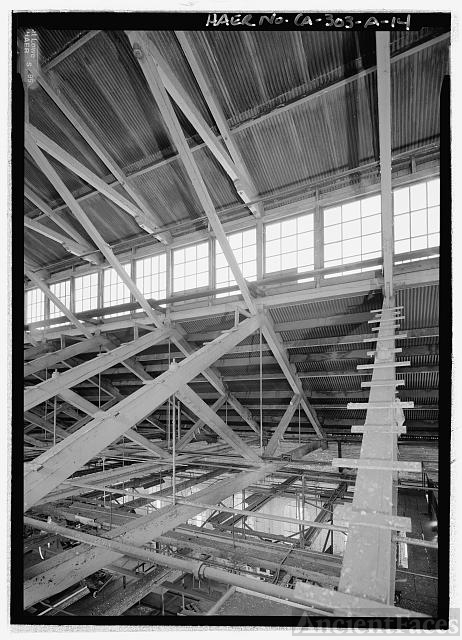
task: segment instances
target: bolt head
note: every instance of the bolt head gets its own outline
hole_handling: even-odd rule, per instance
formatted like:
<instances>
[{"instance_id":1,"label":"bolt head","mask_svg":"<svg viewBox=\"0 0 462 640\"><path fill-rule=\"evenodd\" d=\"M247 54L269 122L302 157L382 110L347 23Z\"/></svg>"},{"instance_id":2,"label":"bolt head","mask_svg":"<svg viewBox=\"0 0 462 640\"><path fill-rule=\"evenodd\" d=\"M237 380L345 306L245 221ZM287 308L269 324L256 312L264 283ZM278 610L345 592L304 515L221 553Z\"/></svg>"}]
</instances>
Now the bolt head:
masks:
<instances>
[{"instance_id":1,"label":"bolt head","mask_svg":"<svg viewBox=\"0 0 462 640\"><path fill-rule=\"evenodd\" d=\"M139 44L138 43L134 43L133 46L133 52L135 57L139 59L142 59L143 57L143 52Z\"/></svg>"}]
</instances>

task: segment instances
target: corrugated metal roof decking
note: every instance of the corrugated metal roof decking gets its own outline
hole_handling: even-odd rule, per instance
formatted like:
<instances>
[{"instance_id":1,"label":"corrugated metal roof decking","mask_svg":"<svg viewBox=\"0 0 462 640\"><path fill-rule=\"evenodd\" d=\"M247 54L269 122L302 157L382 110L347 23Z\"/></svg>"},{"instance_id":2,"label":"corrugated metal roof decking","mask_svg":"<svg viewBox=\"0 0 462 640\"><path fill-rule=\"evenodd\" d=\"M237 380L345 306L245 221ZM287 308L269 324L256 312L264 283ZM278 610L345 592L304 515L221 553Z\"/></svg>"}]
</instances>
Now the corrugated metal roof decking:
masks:
<instances>
[{"instance_id":1,"label":"corrugated metal roof decking","mask_svg":"<svg viewBox=\"0 0 462 640\"><path fill-rule=\"evenodd\" d=\"M34 85L28 90L29 113L29 120L31 124L55 142L74 158L102 178L110 175L109 170L61 111L43 88L39 85ZM59 98L61 93L57 92Z\"/></svg>"},{"instance_id":2,"label":"corrugated metal roof decking","mask_svg":"<svg viewBox=\"0 0 462 640\"><path fill-rule=\"evenodd\" d=\"M46 237L27 228L24 228L24 243L27 248L25 254L27 257L31 258L40 265L46 265L52 260L58 260L62 259L68 255L68 252L59 244Z\"/></svg>"},{"instance_id":3,"label":"corrugated metal roof decking","mask_svg":"<svg viewBox=\"0 0 462 640\"><path fill-rule=\"evenodd\" d=\"M439 284L425 286L409 288L396 291L396 304L405 307L405 318L402 322L402 330L421 327L438 327L439 321Z\"/></svg>"},{"instance_id":4,"label":"corrugated metal roof decking","mask_svg":"<svg viewBox=\"0 0 462 640\"><path fill-rule=\"evenodd\" d=\"M351 335L368 333L370 325L369 326L366 321L361 323L346 324L338 324L331 326L318 327L310 329L302 329L279 332L283 341L310 339L319 339L342 336L351 336Z\"/></svg>"},{"instance_id":5,"label":"corrugated metal roof decking","mask_svg":"<svg viewBox=\"0 0 462 640\"><path fill-rule=\"evenodd\" d=\"M194 219L201 215L202 209L196 195L191 189L188 177L182 163L176 158L173 162L160 166L155 169L132 178L133 183L140 192L158 214L165 225L180 221Z\"/></svg>"},{"instance_id":6,"label":"corrugated metal roof decking","mask_svg":"<svg viewBox=\"0 0 462 640\"><path fill-rule=\"evenodd\" d=\"M442 81L447 68L449 58L448 43L444 42L419 52L411 57L397 61L392 67L391 97L392 113L392 148L399 152L407 151L423 144L431 142L437 139L439 135L440 119L440 94Z\"/></svg>"},{"instance_id":7,"label":"corrugated metal roof decking","mask_svg":"<svg viewBox=\"0 0 462 640\"><path fill-rule=\"evenodd\" d=\"M317 177L356 167L377 157L376 104L374 72L284 112L278 113L235 135L258 191L271 194L288 185L303 185ZM338 80L357 67L358 56L364 55L361 69L375 62L373 34L306 32L254 32L251 37L244 32L196 32L190 36L215 88L222 106L230 119L248 118L277 101L286 103L289 94L299 98L301 86L314 82L319 89L334 72ZM61 90L106 149L122 168L132 171L171 156L174 151L162 119L125 35L116 31L99 33L54 66L53 73L62 84ZM448 43L440 43L393 65L395 146L406 149L433 139L438 135L437 113L441 80L447 55ZM156 168L134 179L166 223L196 218L203 213L178 160ZM105 173L104 167L40 89L31 90L31 121L101 175ZM150 32L150 36L171 65L196 106L210 125L212 119L173 32ZM195 154L217 209L238 203L233 186L206 149L200 149ZM393 36L393 51L428 38L433 33L425 29L420 35ZM48 203L56 196L40 175L29 171L33 183ZM66 39L66 33L45 33L44 42L50 37L51 49L59 50ZM88 187L64 171L63 176L70 188L81 192ZM199 139L182 114L178 114L189 141ZM418 94L409 89L415 74L419 76ZM236 69L247 70L234 78L230 71L234 63ZM54 124L54 131L47 125L47 115Z\"/></svg>"},{"instance_id":8,"label":"corrugated metal roof decking","mask_svg":"<svg viewBox=\"0 0 462 640\"><path fill-rule=\"evenodd\" d=\"M89 31L88 30L76 29L48 29L40 27L36 30L38 34L40 63L43 67L72 44L76 42Z\"/></svg>"},{"instance_id":9,"label":"corrugated metal roof decking","mask_svg":"<svg viewBox=\"0 0 462 640\"><path fill-rule=\"evenodd\" d=\"M374 309L375 300L368 300L368 295L364 296L348 296L314 301L296 305L294 304L271 307L271 316L275 323L279 323L295 321L300 319L319 318L352 313L362 313Z\"/></svg>"},{"instance_id":10,"label":"corrugated metal roof decking","mask_svg":"<svg viewBox=\"0 0 462 640\"><path fill-rule=\"evenodd\" d=\"M194 32L189 35L221 104L258 192L282 197L282 190L292 185L300 191L321 177L360 167L378 159L376 73L372 70L366 75L340 82L355 72L375 65L375 37L373 33L271 32ZM131 180L165 225L202 219L204 213L175 150L124 32L101 32L54 66L53 73L68 99L111 156L128 173L140 171ZM393 151L407 151L439 139L439 93L448 58L448 43L444 41L392 64ZM295 365L300 373L320 372L324 375L301 379L305 391L351 393L347 398L316 398L312 401L322 419L361 420L366 413L344 409L354 393L362 394L361 382L371 378L356 371L356 365L371 362L370 358L337 359L336 353L371 349L360 340L351 344L296 348L289 355L308 355ZM98 175L108 180L106 168L38 86L30 92L30 121ZM268 309L276 325L306 320L366 313L381 303L362 295L310 302L308 290L305 303ZM133 218L100 195L93 195L80 203L107 242L114 243L143 234ZM438 285L408 288L397 292L396 303L405 306L406 319L401 324L402 330L438 327ZM208 124L215 125L173 31L148 33L164 56ZM435 398L425 398L425 391L438 389L437 353L398 356L423 370L413 373L398 369L397 378L407 381L399 396L406 399L406 391L419 390L416 404L431 407ZM193 152L217 210L240 203L233 184L207 148L202 145ZM232 391L256 392L260 389L258 351L245 364L245 352L222 358L227 364L219 369ZM281 331L282 341L351 336L370 333L368 322L341 320L342 324ZM67 253L57 244L26 230L26 240L31 256L43 265L63 258ZM205 334L232 328L235 320L233 312L181 322L187 333ZM26 178L34 190L48 203L59 204L59 196L29 159L25 162ZM437 34L434 29L414 33L392 33L392 55ZM90 191L88 185L52 160L67 185L77 195ZM48 59L61 51L67 36L72 42L79 33L56 33L49 36ZM407 419L436 420L437 410L428 408L405 411ZM190 145L197 146L201 141L184 116L175 108ZM291 391L286 379L263 379L263 390ZM410 347L438 343L438 338L417 338L398 343ZM312 93L313 97L258 120L250 120ZM273 372L282 375L277 363L263 365L263 377ZM215 393L208 383L191 383L200 392ZM338 80L341 84L319 96L314 92ZM333 354L325 360L310 360L313 351ZM258 332L241 343L259 345ZM283 410L267 410L273 420L282 415ZM259 404L253 397L246 402L255 410ZM62 218L73 222L73 216L65 209ZM255 376L255 380L239 380L239 375ZM186 233L179 224L173 236ZM353 173L347 179L354 185L358 175ZM115 374L115 380L131 375ZM26 212L35 211L28 202ZM275 404L286 404L285 396ZM264 403L274 404L269 396Z\"/></svg>"},{"instance_id":11,"label":"corrugated metal roof decking","mask_svg":"<svg viewBox=\"0 0 462 640\"><path fill-rule=\"evenodd\" d=\"M305 362L297 362L296 367L299 372L326 371L326 377L328 372L330 372L336 376L339 375L341 376L343 371L356 371L357 365L368 364L372 361L366 357L361 359L355 358L357 359L339 360L335 359L323 360L320 361L316 360L308 360ZM368 377L363 377L362 380L368 380Z\"/></svg>"},{"instance_id":12,"label":"corrugated metal roof decking","mask_svg":"<svg viewBox=\"0 0 462 640\"><path fill-rule=\"evenodd\" d=\"M231 126L253 118L271 107L291 101L330 82L350 74L361 65L367 67L375 62L373 35L366 33L303 31L274 31L256 32L251 35L244 31L220 32L194 32L194 43L197 54L212 80L212 84ZM236 52L230 59L229 51ZM222 80L224 74L227 79L226 84ZM361 54L364 58L359 62Z\"/></svg>"}]
</instances>

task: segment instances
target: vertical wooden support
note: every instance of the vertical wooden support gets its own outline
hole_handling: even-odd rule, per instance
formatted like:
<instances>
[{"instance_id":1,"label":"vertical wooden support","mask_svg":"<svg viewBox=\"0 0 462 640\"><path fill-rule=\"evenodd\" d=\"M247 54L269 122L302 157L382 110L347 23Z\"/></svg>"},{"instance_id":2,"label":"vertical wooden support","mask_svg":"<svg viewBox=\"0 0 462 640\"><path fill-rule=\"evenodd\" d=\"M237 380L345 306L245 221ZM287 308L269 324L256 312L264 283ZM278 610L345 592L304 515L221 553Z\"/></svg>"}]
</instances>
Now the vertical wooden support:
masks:
<instances>
[{"instance_id":1,"label":"vertical wooden support","mask_svg":"<svg viewBox=\"0 0 462 640\"><path fill-rule=\"evenodd\" d=\"M263 222L261 218L257 218L256 223L256 242L257 278L258 281L262 279L264 275L264 227Z\"/></svg>"},{"instance_id":2,"label":"vertical wooden support","mask_svg":"<svg viewBox=\"0 0 462 640\"><path fill-rule=\"evenodd\" d=\"M173 291L173 250L169 247L166 252L166 296L167 298L171 296Z\"/></svg>"},{"instance_id":3,"label":"vertical wooden support","mask_svg":"<svg viewBox=\"0 0 462 640\"><path fill-rule=\"evenodd\" d=\"M75 313L75 276L73 272L70 278L70 301L69 308L71 312Z\"/></svg>"},{"instance_id":4,"label":"vertical wooden support","mask_svg":"<svg viewBox=\"0 0 462 640\"><path fill-rule=\"evenodd\" d=\"M403 431L404 415L401 407L395 396L395 352L394 327L390 321L396 314L392 301L384 300L378 336L375 363L383 366L374 368L361 449L361 463L358 468L353 502L348 516L340 515L341 507L336 514L339 519L349 521L350 526L343 561L339 587L339 591L393 605L394 599L396 543L392 539L393 528L384 528L378 524L388 519L391 523L396 515L397 503L397 437L399 430Z\"/></svg>"},{"instance_id":5,"label":"vertical wooden support","mask_svg":"<svg viewBox=\"0 0 462 640\"><path fill-rule=\"evenodd\" d=\"M324 240L323 217L323 211L319 203L319 194L317 189L316 194L316 205L314 213L314 269L322 269L324 266ZM315 277L316 286L319 287L321 283L322 277L320 274Z\"/></svg>"},{"instance_id":6,"label":"vertical wooden support","mask_svg":"<svg viewBox=\"0 0 462 640\"><path fill-rule=\"evenodd\" d=\"M101 309L104 305L104 269L105 268L101 267L98 269L97 294L97 306Z\"/></svg>"},{"instance_id":7,"label":"vertical wooden support","mask_svg":"<svg viewBox=\"0 0 462 640\"><path fill-rule=\"evenodd\" d=\"M216 288L216 239L211 235L208 240L209 262L209 286L212 290ZM209 303L211 303L211 298L209 298Z\"/></svg>"},{"instance_id":8,"label":"vertical wooden support","mask_svg":"<svg viewBox=\"0 0 462 640\"><path fill-rule=\"evenodd\" d=\"M44 300L44 319L47 325L50 318L50 301L49 296L48 296L45 291ZM50 292L51 294L51 289Z\"/></svg>"},{"instance_id":9,"label":"vertical wooden support","mask_svg":"<svg viewBox=\"0 0 462 640\"><path fill-rule=\"evenodd\" d=\"M392 196L391 151L391 76L390 53L390 32L376 32L377 73L378 108L379 120L379 136L381 191L382 244L383 260L384 286L384 296L390 298L393 294L393 223Z\"/></svg>"}]
</instances>

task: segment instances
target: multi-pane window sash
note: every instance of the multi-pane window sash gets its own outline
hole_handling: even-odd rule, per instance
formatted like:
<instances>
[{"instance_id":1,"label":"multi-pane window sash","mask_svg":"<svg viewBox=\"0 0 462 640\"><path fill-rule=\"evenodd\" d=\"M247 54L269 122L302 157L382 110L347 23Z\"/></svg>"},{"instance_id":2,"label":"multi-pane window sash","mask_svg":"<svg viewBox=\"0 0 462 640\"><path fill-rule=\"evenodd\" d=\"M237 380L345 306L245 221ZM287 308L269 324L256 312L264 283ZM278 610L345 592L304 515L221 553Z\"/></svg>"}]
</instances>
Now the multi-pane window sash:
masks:
<instances>
[{"instance_id":1,"label":"multi-pane window sash","mask_svg":"<svg viewBox=\"0 0 462 640\"><path fill-rule=\"evenodd\" d=\"M257 276L256 237L256 229L254 228L248 230L234 233L227 236L231 248L244 278L249 281L255 280ZM217 240L216 245L216 287L221 288L235 285L236 282L221 247ZM217 298L233 294L231 293L217 294Z\"/></svg>"},{"instance_id":2,"label":"multi-pane window sash","mask_svg":"<svg viewBox=\"0 0 462 640\"><path fill-rule=\"evenodd\" d=\"M176 293L209 287L209 246L207 241L174 250L173 255L173 292Z\"/></svg>"},{"instance_id":3,"label":"multi-pane window sash","mask_svg":"<svg viewBox=\"0 0 462 640\"><path fill-rule=\"evenodd\" d=\"M299 272L311 271L314 267L314 232L313 228L314 220L313 214L304 214L281 222L269 223L265 225L265 274L288 270L295 270Z\"/></svg>"}]
</instances>

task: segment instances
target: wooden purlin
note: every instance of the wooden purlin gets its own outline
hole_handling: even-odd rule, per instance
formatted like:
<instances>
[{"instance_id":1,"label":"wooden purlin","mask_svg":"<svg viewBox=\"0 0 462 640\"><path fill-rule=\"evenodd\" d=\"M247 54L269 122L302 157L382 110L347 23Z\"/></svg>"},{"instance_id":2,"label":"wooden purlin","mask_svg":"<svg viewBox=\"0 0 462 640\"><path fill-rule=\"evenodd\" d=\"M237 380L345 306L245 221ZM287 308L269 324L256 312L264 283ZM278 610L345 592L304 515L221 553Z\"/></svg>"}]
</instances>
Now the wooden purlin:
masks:
<instances>
[{"instance_id":1,"label":"wooden purlin","mask_svg":"<svg viewBox=\"0 0 462 640\"><path fill-rule=\"evenodd\" d=\"M385 299L380 317L380 321L365 425L352 427L352 432L363 432L360 461L353 461L358 469L353 502L350 508L349 532L344 555L338 591L362 597L367 597L380 603L393 605L396 562L396 545L393 532L403 525L401 519L397 518L397 469L404 468L403 463L398 461L398 435L405 430L403 405L396 396L395 329L390 320L394 319L396 309L390 299ZM345 519L338 513L338 522ZM334 460L333 464L338 464L340 460Z\"/></svg>"}]
</instances>

